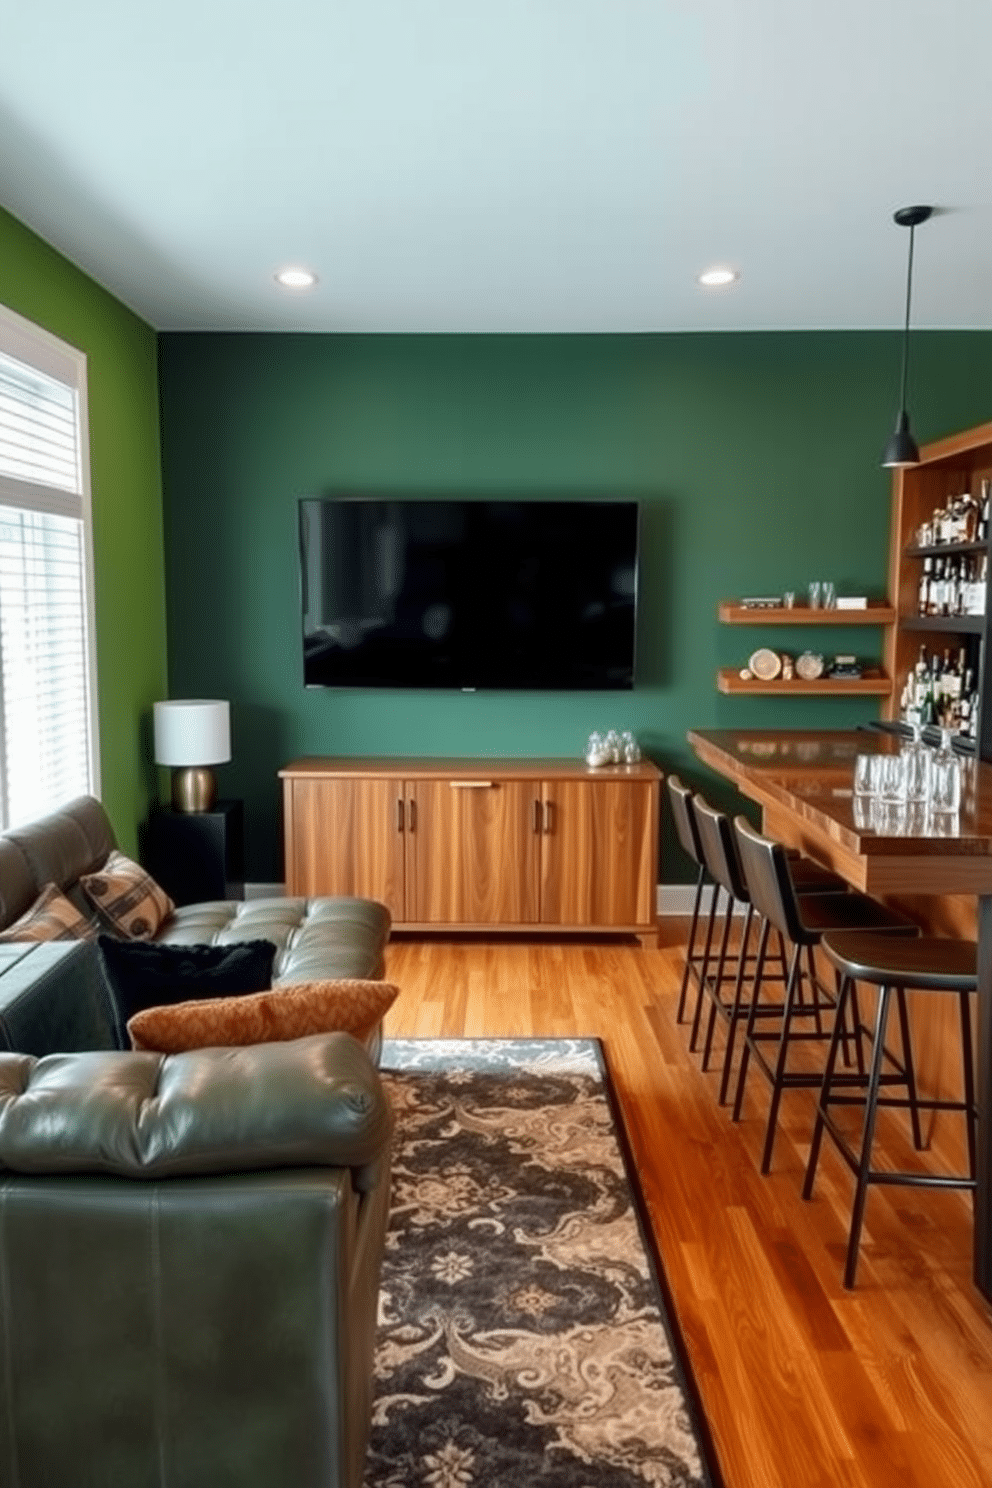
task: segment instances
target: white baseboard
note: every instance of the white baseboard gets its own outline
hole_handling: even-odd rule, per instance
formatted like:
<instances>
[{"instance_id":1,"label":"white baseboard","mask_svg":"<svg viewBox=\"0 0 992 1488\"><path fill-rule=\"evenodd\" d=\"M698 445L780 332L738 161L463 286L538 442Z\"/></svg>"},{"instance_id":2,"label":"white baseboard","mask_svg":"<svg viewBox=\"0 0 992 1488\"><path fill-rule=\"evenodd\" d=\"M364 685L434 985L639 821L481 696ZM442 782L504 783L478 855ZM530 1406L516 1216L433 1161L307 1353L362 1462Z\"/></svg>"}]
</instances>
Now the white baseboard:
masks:
<instances>
[{"instance_id":1,"label":"white baseboard","mask_svg":"<svg viewBox=\"0 0 992 1488\"><path fill-rule=\"evenodd\" d=\"M274 897L283 897L285 893L285 883L245 883L244 888L244 900L250 900Z\"/></svg>"},{"instance_id":2,"label":"white baseboard","mask_svg":"<svg viewBox=\"0 0 992 1488\"><path fill-rule=\"evenodd\" d=\"M657 891L657 912L659 916L672 916L691 917L695 899L696 888L695 884L660 884ZM701 902L701 913L709 913L713 891L713 886L705 885ZM735 914L743 915L745 910L743 905L737 904L735 908Z\"/></svg>"},{"instance_id":3,"label":"white baseboard","mask_svg":"<svg viewBox=\"0 0 992 1488\"><path fill-rule=\"evenodd\" d=\"M695 884L662 884L657 887L657 913L661 916L689 917L692 913L695 896ZM286 891L284 883L246 883L244 887L244 900L284 896ZM708 914L713 890L711 886L705 886L700 910ZM743 913L742 905L736 912Z\"/></svg>"}]
</instances>

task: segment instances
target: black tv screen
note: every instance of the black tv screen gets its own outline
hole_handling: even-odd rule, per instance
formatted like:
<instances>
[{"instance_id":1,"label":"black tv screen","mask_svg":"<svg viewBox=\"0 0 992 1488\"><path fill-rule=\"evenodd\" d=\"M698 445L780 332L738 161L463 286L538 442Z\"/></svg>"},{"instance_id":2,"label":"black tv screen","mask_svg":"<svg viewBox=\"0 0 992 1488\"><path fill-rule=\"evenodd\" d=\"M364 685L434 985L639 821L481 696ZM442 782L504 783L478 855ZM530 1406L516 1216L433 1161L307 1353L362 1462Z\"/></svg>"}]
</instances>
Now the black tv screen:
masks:
<instances>
[{"instance_id":1,"label":"black tv screen","mask_svg":"<svg viewBox=\"0 0 992 1488\"><path fill-rule=\"evenodd\" d=\"M404 499L335 496L300 500L299 521L305 686L328 687L591 690L631 689L634 685L639 515L636 501Z\"/></svg>"}]
</instances>

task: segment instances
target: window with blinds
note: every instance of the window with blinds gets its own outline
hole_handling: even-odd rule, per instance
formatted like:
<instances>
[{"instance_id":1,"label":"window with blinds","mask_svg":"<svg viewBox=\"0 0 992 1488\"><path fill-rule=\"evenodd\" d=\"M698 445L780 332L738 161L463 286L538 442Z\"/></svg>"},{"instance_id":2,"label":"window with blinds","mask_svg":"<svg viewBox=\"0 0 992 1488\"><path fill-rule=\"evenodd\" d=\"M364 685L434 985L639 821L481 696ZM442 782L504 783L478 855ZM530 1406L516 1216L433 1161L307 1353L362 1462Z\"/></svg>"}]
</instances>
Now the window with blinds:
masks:
<instances>
[{"instance_id":1,"label":"window with blinds","mask_svg":"<svg viewBox=\"0 0 992 1488\"><path fill-rule=\"evenodd\" d=\"M15 825L47 813L78 794L98 790L92 600L92 559L85 407L85 356L0 306L0 827Z\"/></svg>"}]
</instances>

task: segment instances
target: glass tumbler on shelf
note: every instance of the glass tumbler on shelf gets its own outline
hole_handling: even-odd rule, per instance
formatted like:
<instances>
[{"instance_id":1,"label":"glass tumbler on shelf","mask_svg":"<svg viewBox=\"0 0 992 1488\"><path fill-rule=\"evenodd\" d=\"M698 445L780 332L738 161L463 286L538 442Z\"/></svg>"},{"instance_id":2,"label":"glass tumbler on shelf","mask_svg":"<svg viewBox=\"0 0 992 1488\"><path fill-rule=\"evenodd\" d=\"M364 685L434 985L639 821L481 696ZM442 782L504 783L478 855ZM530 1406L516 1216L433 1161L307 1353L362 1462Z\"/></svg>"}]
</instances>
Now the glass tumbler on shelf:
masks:
<instances>
[{"instance_id":1,"label":"glass tumbler on shelf","mask_svg":"<svg viewBox=\"0 0 992 1488\"><path fill-rule=\"evenodd\" d=\"M821 600L823 608L831 610L836 608L836 588L833 581L821 581Z\"/></svg>"},{"instance_id":2,"label":"glass tumbler on shelf","mask_svg":"<svg viewBox=\"0 0 992 1488\"><path fill-rule=\"evenodd\" d=\"M821 606L821 585L819 581L811 581L808 585L808 590L809 608L818 610Z\"/></svg>"},{"instance_id":3,"label":"glass tumbler on shelf","mask_svg":"<svg viewBox=\"0 0 992 1488\"><path fill-rule=\"evenodd\" d=\"M933 812L943 814L958 813L961 801L961 761L951 746L952 730L942 728L940 745L934 754L931 763L931 778L930 801Z\"/></svg>"}]
</instances>

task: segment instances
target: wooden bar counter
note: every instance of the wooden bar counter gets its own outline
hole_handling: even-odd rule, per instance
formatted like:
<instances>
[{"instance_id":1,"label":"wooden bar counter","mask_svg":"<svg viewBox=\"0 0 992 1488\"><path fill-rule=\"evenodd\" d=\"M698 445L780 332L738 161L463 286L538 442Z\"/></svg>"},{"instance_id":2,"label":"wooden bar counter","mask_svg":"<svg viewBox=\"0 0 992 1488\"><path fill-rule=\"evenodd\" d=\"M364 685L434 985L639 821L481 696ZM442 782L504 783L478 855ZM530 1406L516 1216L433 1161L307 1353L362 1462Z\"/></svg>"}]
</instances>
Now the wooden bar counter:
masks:
<instances>
[{"instance_id":1,"label":"wooden bar counter","mask_svg":"<svg viewBox=\"0 0 992 1488\"><path fill-rule=\"evenodd\" d=\"M920 908L931 929L968 935L978 934L979 976L977 1056L980 1118L975 1225L974 1274L977 1287L992 1302L992 765L963 759L962 810L957 818L921 820L913 809L873 811L852 792L854 764L857 753L896 751L899 741L873 731L691 730L687 737L700 761L733 784L761 807L765 832L833 868L863 892Z\"/></svg>"}]
</instances>

